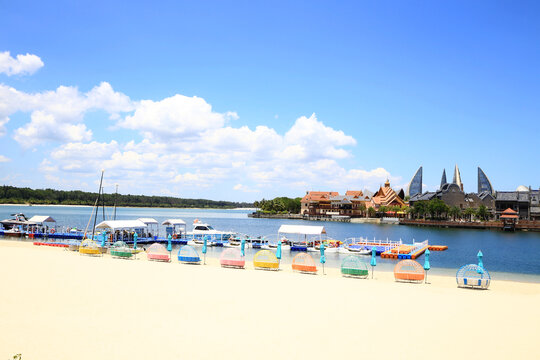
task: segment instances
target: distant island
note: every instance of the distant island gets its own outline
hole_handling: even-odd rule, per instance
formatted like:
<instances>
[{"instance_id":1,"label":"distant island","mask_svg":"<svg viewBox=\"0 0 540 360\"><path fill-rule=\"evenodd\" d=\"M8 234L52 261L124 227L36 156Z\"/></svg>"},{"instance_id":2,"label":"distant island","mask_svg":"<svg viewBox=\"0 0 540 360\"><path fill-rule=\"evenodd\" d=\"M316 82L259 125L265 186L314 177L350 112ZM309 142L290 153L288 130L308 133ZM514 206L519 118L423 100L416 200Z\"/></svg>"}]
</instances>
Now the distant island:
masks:
<instances>
[{"instance_id":1,"label":"distant island","mask_svg":"<svg viewBox=\"0 0 540 360\"><path fill-rule=\"evenodd\" d=\"M49 189L40 189L22 188L3 185L0 189L0 204L20 204L43 205L94 205L98 195L97 193L78 191L79 190L68 191ZM163 196L156 196L112 194L103 194L100 201L100 205L111 206L115 204L119 207L145 207L168 208L217 208L221 209L244 208L254 207L252 203L242 202L218 201L203 199L191 199Z\"/></svg>"}]
</instances>

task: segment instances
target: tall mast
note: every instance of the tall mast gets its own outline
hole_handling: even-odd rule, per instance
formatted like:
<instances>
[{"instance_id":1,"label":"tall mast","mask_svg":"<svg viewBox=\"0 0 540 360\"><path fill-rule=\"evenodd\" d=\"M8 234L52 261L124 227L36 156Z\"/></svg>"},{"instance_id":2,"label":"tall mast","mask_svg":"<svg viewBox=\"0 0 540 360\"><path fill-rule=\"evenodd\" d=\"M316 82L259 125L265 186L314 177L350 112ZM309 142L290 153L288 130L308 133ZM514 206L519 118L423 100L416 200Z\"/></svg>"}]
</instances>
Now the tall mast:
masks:
<instances>
[{"instance_id":1,"label":"tall mast","mask_svg":"<svg viewBox=\"0 0 540 360\"><path fill-rule=\"evenodd\" d=\"M96 203L98 205L101 192L104 170L102 170L100 182L98 196ZM92 235L92 239L94 238L95 230L96 223L97 219L98 208L96 208L95 216L94 219Z\"/></svg>"},{"instance_id":2,"label":"tall mast","mask_svg":"<svg viewBox=\"0 0 540 360\"><path fill-rule=\"evenodd\" d=\"M102 203L102 211L103 221L107 220L105 218L105 208L104 193L104 189L105 188L101 187Z\"/></svg>"},{"instance_id":3,"label":"tall mast","mask_svg":"<svg viewBox=\"0 0 540 360\"><path fill-rule=\"evenodd\" d=\"M117 203L116 205L118 190L118 184L116 184L116 190L114 200L114 211L113 220L116 220L116 207Z\"/></svg>"}]
</instances>

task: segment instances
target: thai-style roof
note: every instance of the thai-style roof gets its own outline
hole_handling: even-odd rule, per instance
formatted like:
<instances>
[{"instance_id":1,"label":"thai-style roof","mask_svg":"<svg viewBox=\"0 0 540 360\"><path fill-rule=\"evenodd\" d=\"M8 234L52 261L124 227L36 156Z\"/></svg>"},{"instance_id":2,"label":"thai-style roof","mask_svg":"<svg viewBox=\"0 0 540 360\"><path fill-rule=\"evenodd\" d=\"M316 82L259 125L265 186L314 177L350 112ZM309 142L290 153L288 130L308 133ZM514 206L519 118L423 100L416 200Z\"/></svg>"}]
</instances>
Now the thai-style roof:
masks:
<instances>
[{"instance_id":1,"label":"thai-style roof","mask_svg":"<svg viewBox=\"0 0 540 360\"><path fill-rule=\"evenodd\" d=\"M388 206L395 203L399 204L401 206L406 204L390 186L389 179L385 183L384 188L382 185L380 188L375 194L372 198L372 200L376 205L381 206Z\"/></svg>"},{"instance_id":2,"label":"thai-style roof","mask_svg":"<svg viewBox=\"0 0 540 360\"><path fill-rule=\"evenodd\" d=\"M358 197L364 197L364 193L360 190L347 190L345 195L347 196Z\"/></svg>"}]
</instances>

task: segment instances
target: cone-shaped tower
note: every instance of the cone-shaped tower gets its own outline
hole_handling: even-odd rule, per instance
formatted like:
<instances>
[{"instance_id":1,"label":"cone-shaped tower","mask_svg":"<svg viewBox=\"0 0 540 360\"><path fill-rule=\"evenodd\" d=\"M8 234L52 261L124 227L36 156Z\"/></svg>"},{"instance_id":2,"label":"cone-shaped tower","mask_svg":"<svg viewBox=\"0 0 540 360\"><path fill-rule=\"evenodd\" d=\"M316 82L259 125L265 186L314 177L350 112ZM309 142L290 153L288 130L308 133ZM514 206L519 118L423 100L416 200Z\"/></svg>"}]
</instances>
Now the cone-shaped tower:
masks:
<instances>
[{"instance_id":1,"label":"cone-shaped tower","mask_svg":"<svg viewBox=\"0 0 540 360\"><path fill-rule=\"evenodd\" d=\"M463 184L461 180L459 169L456 163L455 167L453 179L453 183L459 186L462 191L463 191Z\"/></svg>"},{"instance_id":2,"label":"cone-shaped tower","mask_svg":"<svg viewBox=\"0 0 540 360\"><path fill-rule=\"evenodd\" d=\"M440 187L442 190L443 185L447 183L447 179L445 169L443 169L443 173L441 179Z\"/></svg>"}]
</instances>

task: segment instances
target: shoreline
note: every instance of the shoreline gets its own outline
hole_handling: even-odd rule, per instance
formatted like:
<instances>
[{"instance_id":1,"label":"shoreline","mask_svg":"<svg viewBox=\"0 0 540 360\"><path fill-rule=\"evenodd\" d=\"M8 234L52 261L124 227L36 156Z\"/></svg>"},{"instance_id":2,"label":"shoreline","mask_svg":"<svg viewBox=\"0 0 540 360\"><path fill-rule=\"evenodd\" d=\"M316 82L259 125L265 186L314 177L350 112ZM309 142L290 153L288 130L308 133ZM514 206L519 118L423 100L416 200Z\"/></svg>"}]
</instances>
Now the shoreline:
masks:
<instances>
[{"instance_id":1,"label":"shoreline","mask_svg":"<svg viewBox=\"0 0 540 360\"><path fill-rule=\"evenodd\" d=\"M358 224L362 224L366 223L380 225L398 225L422 227L441 228L452 228L482 230L489 230L504 231L502 222L497 220L487 221L461 221L439 220L431 220L388 218L350 217L340 217L336 218L319 215L314 215L306 216L299 214L273 214L253 212L247 215L252 218L299 220L329 222L344 222ZM514 231L525 231L540 232L540 221L530 220L521 220L516 223Z\"/></svg>"},{"instance_id":2,"label":"shoreline","mask_svg":"<svg viewBox=\"0 0 540 360\"><path fill-rule=\"evenodd\" d=\"M513 272L491 271L488 270L492 278L501 281L507 281L531 284L540 284L540 274L522 273ZM437 266L430 269L428 273L428 277L435 276L439 276L453 278L455 282L455 275L459 268ZM13 243L28 244L34 247L33 243L35 239L13 240L13 238L0 237L0 245L2 242ZM375 268L375 273L379 272L392 273L393 269L397 261L391 265L378 263L378 264ZM325 264L325 269L330 269L339 270L341 266L330 263ZM310 253L310 255L314 256L318 268L322 268L317 257L314 253ZM371 256L365 255L359 255L364 261L369 262ZM286 267L290 267L290 262L286 260L282 260L281 264ZM218 260L218 258L212 254L208 254L206 259L211 259ZM173 246L173 254L178 251L178 246ZM38 246L41 248L49 248L46 246ZM200 253L200 248L195 249ZM143 246L147 247L150 245L146 244Z\"/></svg>"},{"instance_id":3,"label":"shoreline","mask_svg":"<svg viewBox=\"0 0 540 360\"><path fill-rule=\"evenodd\" d=\"M360 337L363 357L412 359L443 358L453 359L474 357L535 359L540 355L535 341L537 324L540 319L540 284L494 280L488 290L459 289L452 278L434 275L428 277L428 284L395 283L392 272L375 271L375 280L343 278L337 269L327 269L326 274L310 275L295 273L288 269L275 272L254 270L249 260L245 270L221 268L217 259L207 259L208 265L188 265L147 261L144 252L135 260L114 259L108 256L90 257L56 248L35 247L29 243L0 242L0 269L3 273L0 301L0 358L8 358L20 352L24 359L88 359L105 358L128 359L169 358L207 359L223 358L250 359L302 358L325 359L357 354ZM416 325L412 336L403 336L403 321ZM279 345L268 348L264 343L277 341ZM474 336L463 336L464 329L474 332ZM315 346L314 341L324 340L324 346ZM95 340L88 336L83 334L95 334ZM478 344L495 344L486 347Z\"/></svg>"},{"instance_id":4,"label":"shoreline","mask_svg":"<svg viewBox=\"0 0 540 360\"><path fill-rule=\"evenodd\" d=\"M184 207L180 208L176 207L149 207L127 206L117 206L117 209L123 208L130 209L134 208L147 209L181 209L204 210L233 210L237 211L241 210L252 211L252 208L210 208L212 207L204 208L200 208ZM52 204L0 204L0 206L9 206L32 207L89 207L93 209L94 205L74 205ZM108 205L104 208L114 208L114 205Z\"/></svg>"}]
</instances>

